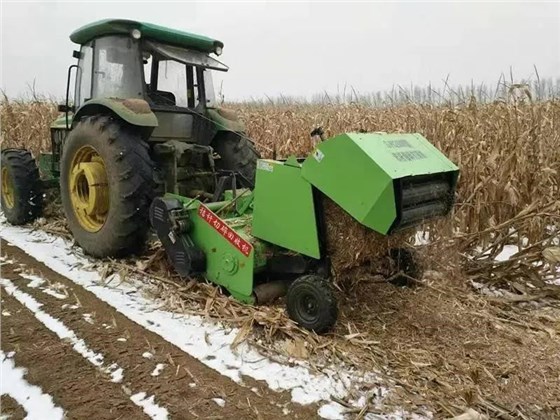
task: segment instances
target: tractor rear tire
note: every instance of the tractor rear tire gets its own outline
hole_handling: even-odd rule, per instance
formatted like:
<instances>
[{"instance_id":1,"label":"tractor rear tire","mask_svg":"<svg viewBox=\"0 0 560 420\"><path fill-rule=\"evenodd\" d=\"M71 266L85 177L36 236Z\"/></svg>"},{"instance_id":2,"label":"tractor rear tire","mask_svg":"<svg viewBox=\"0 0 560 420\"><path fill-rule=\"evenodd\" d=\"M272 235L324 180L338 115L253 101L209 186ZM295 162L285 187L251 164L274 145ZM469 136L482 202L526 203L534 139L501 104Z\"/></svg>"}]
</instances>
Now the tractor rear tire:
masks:
<instances>
[{"instance_id":1,"label":"tractor rear tire","mask_svg":"<svg viewBox=\"0 0 560 420\"><path fill-rule=\"evenodd\" d=\"M155 195L156 185L154 177L154 164L150 158L148 145L132 127L121 121L108 116L92 116L84 119L71 131L64 145L61 161L61 199L70 230L76 241L86 253L95 257L120 257L141 251L144 245L149 228L149 207ZM102 172L96 167L87 171L79 169L87 165L102 165ZM93 173L96 177L94 182L90 182ZM85 208L88 202L92 206Z\"/></svg>"},{"instance_id":2,"label":"tractor rear tire","mask_svg":"<svg viewBox=\"0 0 560 420\"><path fill-rule=\"evenodd\" d=\"M238 186L244 188L252 188L254 185L257 160L261 158L253 143L248 139L234 132L219 133L217 138L211 144L215 151L220 155L220 159L216 160L216 167L219 169L239 172L246 180L239 178Z\"/></svg>"},{"instance_id":3,"label":"tractor rear tire","mask_svg":"<svg viewBox=\"0 0 560 420\"><path fill-rule=\"evenodd\" d=\"M0 164L2 177L1 206L8 222L14 225L21 225L32 221L41 215L43 202L41 181L38 169L34 159L29 151L22 149L7 149L2 151Z\"/></svg>"},{"instance_id":4,"label":"tractor rear tire","mask_svg":"<svg viewBox=\"0 0 560 420\"><path fill-rule=\"evenodd\" d=\"M302 327L315 332L319 334L327 332L335 325L338 315L337 301L330 283L327 279L316 275L306 275L295 280L289 287L287 295L287 308L289 317Z\"/></svg>"}]
</instances>

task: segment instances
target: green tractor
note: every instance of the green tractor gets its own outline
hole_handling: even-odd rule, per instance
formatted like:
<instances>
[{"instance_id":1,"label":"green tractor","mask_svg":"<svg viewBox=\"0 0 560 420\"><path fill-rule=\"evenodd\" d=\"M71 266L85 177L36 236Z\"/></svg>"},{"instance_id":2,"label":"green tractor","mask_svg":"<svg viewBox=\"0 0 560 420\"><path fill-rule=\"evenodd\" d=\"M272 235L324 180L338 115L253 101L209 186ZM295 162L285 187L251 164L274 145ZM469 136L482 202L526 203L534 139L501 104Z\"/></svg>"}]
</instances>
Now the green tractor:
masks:
<instances>
[{"instance_id":1,"label":"green tractor","mask_svg":"<svg viewBox=\"0 0 560 420\"><path fill-rule=\"evenodd\" d=\"M327 139L323 139L307 157L282 160L259 159L252 143L244 136L244 127L231 112L216 107L211 87L210 70L222 71L228 69L209 54L219 54L224 45L218 41L149 24L122 20L106 20L86 26L71 34L71 39L83 47L75 54L79 63L69 68L67 95L70 89L70 72L76 71L75 105L62 105L63 115L52 126L52 153L39 156L39 172L29 151L9 149L2 152L2 207L8 221L16 225L28 222L41 215L42 187L59 184L64 210L76 242L89 254L96 256L121 256L140 249L151 225L161 242L173 267L182 277L201 276L227 290L231 296L243 302L264 304L285 294L289 316L300 325L321 334L331 329L337 319L337 298L333 291L329 252L334 244L328 244L325 199L330 199L358 223L384 236L452 212L459 169L420 134L346 133ZM414 255L405 249L392 249L389 253L404 276L421 277Z\"/></svg>"},{"instance_id":2,"label":"green tractor","mask_svg":"<svg viewBox=\"0 0 560 420\"><path fill-rule=\"evenodd\" d=\"M217 105L212 82L212 71L228 71L227 67L211 55L221 55L223 43L215 39L145 23L126 20L102 20L80 28L70 35L70 39L82 47L73 53L78 62L68 69L66 103L58 108L64 114L51 125L52 152L39 157L40 178L29 152L22 150L8 150L2 156L3 208L8 221L15 224L27 223L41 214L41 195L37 192L45 181L55 186L59 183L63 207L72 235L86 253L97 257L122 256L138 251L142 247L149 229L148 210L153 198L166 192L189 196L198 194L211 199L220 180L220 174L232 171L238 174L238 186L249 187L253 186L256 163L259 156L253 144L245 135L244 125L234 113ZM68 104L73 74L75 80L73 105Z\"/></svg>"}]
</instances>

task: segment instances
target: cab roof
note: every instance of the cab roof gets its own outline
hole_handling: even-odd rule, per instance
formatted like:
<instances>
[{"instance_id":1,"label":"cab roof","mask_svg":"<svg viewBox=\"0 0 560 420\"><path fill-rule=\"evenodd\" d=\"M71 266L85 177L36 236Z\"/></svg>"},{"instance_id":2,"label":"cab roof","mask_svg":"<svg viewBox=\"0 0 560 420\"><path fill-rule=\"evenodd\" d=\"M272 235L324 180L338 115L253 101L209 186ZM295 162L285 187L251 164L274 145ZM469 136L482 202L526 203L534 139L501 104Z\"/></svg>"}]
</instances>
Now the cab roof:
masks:
<instances>
[{"instance_id":1,"label":"cab roof","mask_svg":"<svg viewBox=\"0 0 560 420\"><path fill-rule=\"evenodd\" d=\"M201 35L194 34L161 26L149 23L123 19L104 19L83 26L71 33L70 38L72 42L82 45L90 41L95 38L107 35L124 34L130 34L133 29L138 29L141 33L142 38L149 39L163 43L210 53L215 51L217 47L223 48L224 44L220 41Z\"/></svg>"}]
</instances>

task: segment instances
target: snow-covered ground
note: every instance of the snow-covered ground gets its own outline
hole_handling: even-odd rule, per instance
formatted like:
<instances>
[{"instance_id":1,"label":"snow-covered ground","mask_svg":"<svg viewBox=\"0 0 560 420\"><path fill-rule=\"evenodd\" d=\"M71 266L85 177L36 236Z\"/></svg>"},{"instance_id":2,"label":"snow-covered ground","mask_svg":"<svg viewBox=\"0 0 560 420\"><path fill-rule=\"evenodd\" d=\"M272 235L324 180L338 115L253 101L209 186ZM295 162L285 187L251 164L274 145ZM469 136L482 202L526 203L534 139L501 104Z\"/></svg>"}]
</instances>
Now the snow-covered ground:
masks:
<instances>
[{"instance_id":1,"label":"snow-covered ground","mask_svg":"<svg viewBox=\"0 0 560 420\"><path fill-rule=\"evenodd\" d=\"M346 398L347 390L354 388L354 384L373 384L381 382L374 372L361 372L346 370L333 366L320 372L313 370L305 362L293 361L288 364L279 363L266 357L246 342L232 349L231 345L239 330L192 315L184 315L158 309L155 302L144 297L140 291L145 285L138 280L128 278L129 282L113 282L116 286L105 286L98 272L86 269L91 263L86 257L80 256L68 241L41 231L7 225L1 220L0 236L50 268L93 293L128 318L160 336L213 369L239 383L244 375L259 380L265 381L271 389L289 391L294 402L305 404L316 403L320 405L319 413L322 417L332 419L342 418L345 408L332 400L333 397ZM369 396L374 395L374 402L379 406L389 390L378 386L370 386L365 393L354 402L357 407L361 407ZM133 396L136 404L140 405L155 418L161 418L162 412L150 405L154 399L141 393ZM22 300L33 306L33 302L16 290L13 284L5 283L8 292L19 293ZM84 356L94 363L100 359L83 348ZM388 414L386 418L399 419L406 414L398 411ZM110 365L116 379L121 376L118 366Z\"/></svg>"}]
</instances>

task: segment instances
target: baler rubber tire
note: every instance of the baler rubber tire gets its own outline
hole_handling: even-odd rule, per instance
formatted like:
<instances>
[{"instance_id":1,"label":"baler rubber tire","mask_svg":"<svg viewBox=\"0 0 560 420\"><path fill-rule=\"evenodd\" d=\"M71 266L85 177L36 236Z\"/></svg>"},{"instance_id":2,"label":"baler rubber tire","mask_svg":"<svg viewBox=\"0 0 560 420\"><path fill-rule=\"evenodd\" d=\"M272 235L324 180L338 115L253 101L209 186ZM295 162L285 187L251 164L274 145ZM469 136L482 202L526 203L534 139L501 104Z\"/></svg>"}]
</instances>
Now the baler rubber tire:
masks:
<instances>
[{"instance_id":1,"label":"baler rubber tire","mask_svg":"<svg viewBox=\"0 0 560 420\"><path fill-rule=\"evenodd\" d=\"M328 280L322 277L315 275L308 275L297 278L290 286L287 293L287 308L290 318L303 327L319 334L327 332L335 325L338 315L337 300L333 292L333 288ZM312 298L317 306L315 316L303 313L302 311L308 297Z\"/></svg>"},{"instance_id":2,"label":"baler rubber tire","mask_svg":"<svg viewBox=\"0 0 560 420\"><path fill-rule=\"evenodd\" d=\"M394 263L398 271L394 274L398 274L401 272L406 275L397 275L391 278L390 284L401 287L414 286L418 283L411 279L419 280L422 278L424 270L419 261L419 258L417 254L414 250L407 248L394 248L389 251L390 256Z\"/></svg>"},{"instance_id":3,"label":"baler rubber tire","mask_svg":"<svg viewBox=\"0 0 560 420\"><path fill-rule=\"evenodd\" d=\"M239 187L246 188L252 187L255 181L256 165L260 156L253 143L248 139L234 132L225 132L219 134L213 141L211 145L220 156L220 159L216 160L216 169L236 171L240 173L250 182L250 186L242 179L239 180Z\"/></svg>"},{"instance_id":4,"label":"baler rubber tire","mask_svg":"<svg viewBox=\"0 0 560 420\"><path fill-rule=\"evenodd\" d=\"M142 250L150 227L149 218L149 208L156 194L156 183L154 165L149 154L149 147L133 127L122 121L109 116L98 115L86 117L73 128L65 142L61 160L61 175L60 180L62 204L67 218L69 227L76 241L86 253L95 257L122 257ZM86 146L92 147L103 160L109 187L109 201L106 219L98 231L87 231L78 220L71 202L69 187L69 177L73 160L79 150Z\"/></svg>"},{"instance_id":5,"label":"baler rubber tire","mask_svg":"<svg viewBox=\"0 0 560 420\"><path fill-rule=\"evenodd\" d=\"M5 175L11 184L10 187L13 191L12 203L6 203L4 191L1 195L1 206L8 222L14 225L21 225L33 221L42 214L43 202L42 186L38 169L35 160L29 151L24 149L6 149L1 151L1 157L0 168L5 171Z\"/></svg>"}]
</instances>

